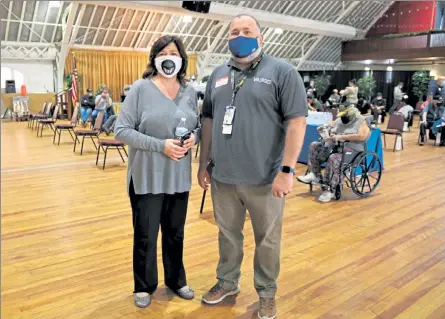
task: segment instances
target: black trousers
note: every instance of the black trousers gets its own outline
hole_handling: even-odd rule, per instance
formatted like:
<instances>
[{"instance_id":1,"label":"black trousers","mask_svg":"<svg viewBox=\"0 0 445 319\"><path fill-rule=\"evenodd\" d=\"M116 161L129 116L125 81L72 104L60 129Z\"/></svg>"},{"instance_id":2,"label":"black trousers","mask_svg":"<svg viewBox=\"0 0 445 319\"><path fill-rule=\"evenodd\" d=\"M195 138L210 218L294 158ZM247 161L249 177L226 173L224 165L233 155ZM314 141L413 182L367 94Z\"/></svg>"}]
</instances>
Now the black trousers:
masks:
<instances>
[{"instance_id":1,"label":"black trousers","mask_svg":"<svg viewBox=\"0 0 445 319\"><path fill-rule=\"evenodd\" d=\"M374 109L372 109L372 114L374 117L375 122L377 123L378 119L378 115L382 115L381 116L382 125L385 121L386 111L384 110L378 110L378 111Z\"/></svg>"},{"instance_id":2,"label":"black trousers","mask_svg":"<svg viewBox=\"0 0 445 319\"><path fill-rule=\"evenodd\" d=\"M162 233L162 252L165 282L166 286L173 290L177 290L187 285L185 271L183 263L183 252L184 230L189 196L189 192L171 194L149 194L139 195L135 194L132 180L131 179L129 192L133 215L134 240L133 249L134 292L145 292L151 294L157 289L158 283L157 256L157 241L160 224Z\"/></svg>"},{"instance_id":3,"label":"black trousers","mask_svg":"<svg viewBox=\"0 0 445 319\"><path fill-rule=\"evenodd\" d=\"M433 126L434 122L427 122L425 126L425 123L421 123L420 126L420 132L421 140L424 140L424 136L426 135L426 131L427 129L431 129ZM430 139L434 139L435 137L435 135L430 131L429 137Z\"/></svg>"}]
</instances>

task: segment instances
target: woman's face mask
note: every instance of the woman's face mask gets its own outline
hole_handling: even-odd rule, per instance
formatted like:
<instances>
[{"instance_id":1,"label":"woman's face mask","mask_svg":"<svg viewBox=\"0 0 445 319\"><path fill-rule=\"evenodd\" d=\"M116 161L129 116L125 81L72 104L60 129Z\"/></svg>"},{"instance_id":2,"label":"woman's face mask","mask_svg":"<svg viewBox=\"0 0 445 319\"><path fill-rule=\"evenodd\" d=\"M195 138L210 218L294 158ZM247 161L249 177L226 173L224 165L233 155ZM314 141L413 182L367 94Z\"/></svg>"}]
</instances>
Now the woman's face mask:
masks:
<instances>
[{"instance_id":1,"label":"woman's face mask","mask_svg":"<svg viewBox=\"0 0 445 319\"><path fill-rule=\"evenodd\" d=\"M160 56L156 58L155 59L155 66L157 71L163 76L167 78L171 78L176 76L179 72L182 66L182 58L178 56L168 55L166 56Z\"/></svg>"}]
</instances>

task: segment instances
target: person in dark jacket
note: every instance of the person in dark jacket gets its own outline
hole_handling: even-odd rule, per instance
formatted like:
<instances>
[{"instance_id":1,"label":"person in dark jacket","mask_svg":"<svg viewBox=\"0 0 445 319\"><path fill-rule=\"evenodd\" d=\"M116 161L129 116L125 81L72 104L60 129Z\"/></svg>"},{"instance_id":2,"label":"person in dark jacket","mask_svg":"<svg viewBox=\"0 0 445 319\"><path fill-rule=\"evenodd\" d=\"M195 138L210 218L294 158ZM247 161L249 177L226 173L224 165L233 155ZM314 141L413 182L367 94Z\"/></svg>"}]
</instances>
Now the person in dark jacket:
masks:
<instances>
[{"instance_id":1,"label":"person in dark jacket","mask_svg":"<svg viewBox=\"0 0 445 319\"><path fill-rule=\"evenodd\" d=\"M435 123L445 116L445 108L442 104L442 97L439 95L434 96L431 104L427 105L424 110L422 116L422 120L420 124L420 141L419 145L422 146L425 144L425 140L426 130L429 129L430 131L430 138L435 139L435 133L438 129L433 127Z\"/></svg>"},{"instance_id":2,"label":"person in dark jacket","mask_svg":"<svg viewBox=\"0 0 445 319\"><path fill-rule=\"evenodd\" d=\"M378 119L378 116L381 115L381 120L383 124L384 122L384 121L386 113L386 99L383 98L383 94L379 92L377 95L377 97L372 100L371 105L372 114L374 115L374 119L377 123Z\"/></svg>"},{"instance_id":3,"label":"person in dark jacket","mask_svg":"<svg viewBox=\"0 0 445 319\"><path fill-rule=\"evenodd\" d=\"M88 120L88 119L92 112L95 106L95 100L93 94L93 92L91 88L86 89L87 93L82 96L80 102L81 102L81 106L80 111L82 124L85 126Z\"/></svg>"}]
</instances>

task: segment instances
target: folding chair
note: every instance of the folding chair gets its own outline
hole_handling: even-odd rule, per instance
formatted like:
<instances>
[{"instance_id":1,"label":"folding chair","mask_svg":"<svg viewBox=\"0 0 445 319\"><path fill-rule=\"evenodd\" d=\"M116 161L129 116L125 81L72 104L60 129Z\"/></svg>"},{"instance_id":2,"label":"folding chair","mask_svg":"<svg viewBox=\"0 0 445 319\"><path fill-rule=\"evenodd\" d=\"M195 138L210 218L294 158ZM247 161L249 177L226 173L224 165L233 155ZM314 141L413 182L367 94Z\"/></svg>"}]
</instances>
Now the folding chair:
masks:
<instances>
[{"instance_id":1,"label":"folding chair","mask_svg":"<svg viewBox=\"0 0 445 319\"><path fill-rule=\"evenodd\" d=\"M42 137L43 131L43 129L47 126L49 126L54 132L54 124L56 123L60 105L57 104L54 109L53 114L51 118L37 120L37 138L39 135L39 128L41 127L40 133L40 137Z\"/></svg>"},{"instance_id":2,"label":"folding chair","mask_svg":"<svg viewBox=\"0 0 445 319\"><path fill-rule=\"evenodd\" d=\"M74 152L76 151L77 139L78 136L82 136L81 152L80 155L84 154L83 153L83 149L85 137L90 137L96 150L97 150L97 148L96 143L95 143L93 138L98 138L101 132L102 125L104 117L104 112L99 112L97 116L95 124L92 130L88 129L83 129L74 131L75 136L73 153Z\"/></svg>"},{"instance_id":3,"label":"folding chair","mask_svg":"<svg viewBox=\"0 0 445 319\"><path fill-rule=\"evenodd\" d=\"M58 144L56 145L60 145L60 140L62 132L63 131L68 131L70 134L73 140L77 139L77 136L73 135L75 126L76 128L79 109L77 106L74 110L71 121L71 123L67 124L56 124L55 127L53 140L53 144L54 144L56 136L57 133L58 135Z\"/></svg>"},{"instance_id":4,"label":"folding chair","mask_svg":"<svg viewBox=\"0 0 445 319\"><path fill-rule=\"evenodd\" d=\"M122 149L127 157L128 159L128 155L127 152L125 148L125 144L115 139L99 139L98 141L99 147L97 148L97 152L96 165L98 165L99 156L101 147L104 152L103 169L104 171L106 163L107 153L107 152L109 148L113 148L117 150L119 153L121 157L123 162L125 163L124 157L122 156L121 149Z\"/></svg>"},{"instance_id":5,"label":"folding chair","mask_svg":"<svg viewBox=\"0 0 445 319\"><path fill-rule=\"evenodd\" d=\"M396 136L393 151L395 152L396 149L397 137L401 138L402 147L402 151L404 149L403 142L403 130L405 119L404 121L404 116L401 112L396 112L392 114L391 113L388 123L387 129L380 132L383 134L384 140L384 148L386 148L386 136L387 134Z\"/></svg>"}]
</instances>

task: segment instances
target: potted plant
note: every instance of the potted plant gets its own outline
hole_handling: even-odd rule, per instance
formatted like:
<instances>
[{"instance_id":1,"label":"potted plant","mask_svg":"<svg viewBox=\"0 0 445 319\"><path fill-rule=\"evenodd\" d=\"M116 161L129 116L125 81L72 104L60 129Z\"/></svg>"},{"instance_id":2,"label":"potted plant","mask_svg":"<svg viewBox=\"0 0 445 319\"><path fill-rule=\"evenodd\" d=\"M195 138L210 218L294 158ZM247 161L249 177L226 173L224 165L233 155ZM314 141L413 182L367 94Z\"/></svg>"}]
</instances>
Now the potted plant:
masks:
<instances>
[{"instance_id":1,"label":"potted plant","mask_svg":"<svg viewBox=\"0 0 445 319\"><path fill-rule=\"evenodd\" d=\"M370 74L365 76L359 79L357 83L359 89L359 93L363 96L369 101L371 100L377 86L377 85L372 73Z\"/></svg>"},{"instance_id":2,"label":"potted plant","mask_svg":"<svg viewBox=\"0 0 445 319\"><path fill-rule=\"evenodd\" d=\"M317 94L318 97L320 98L325 94L329 87L331 83L331 76L323 74L319 75L316 75L314 78L314 84Z\"/></svg>"},{"instance_id":3,"label":"potted plant","mask_svg":"<svg viewBox=\"0 0 445 319\"><path fill-rule=\"evenodd\" d=\"M423 101L423 96L427 95L429 80L429 73L425 71L419 71L414 73L412 77L413 89L412 91L414 95L418 97L418 101L421 102Z\"/></svg>"},{"instance_id":4,"label":"potted plant","mask_svg":"<svg viewBox=\"0 0 445 319\"><path fill-rule=\"evenodd\" d=\"M70 89L72 85L72 79L73 75L72 73L68 73L70 74L66 75L64 79L65 87L66 90ZM77 77L78 79L79 85L82 81L82 77L78 75Z\"/></svg>"}]
</instances>

